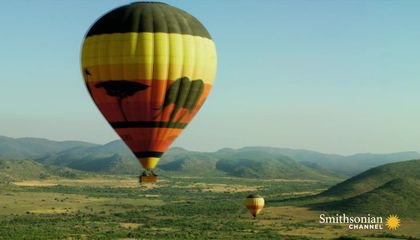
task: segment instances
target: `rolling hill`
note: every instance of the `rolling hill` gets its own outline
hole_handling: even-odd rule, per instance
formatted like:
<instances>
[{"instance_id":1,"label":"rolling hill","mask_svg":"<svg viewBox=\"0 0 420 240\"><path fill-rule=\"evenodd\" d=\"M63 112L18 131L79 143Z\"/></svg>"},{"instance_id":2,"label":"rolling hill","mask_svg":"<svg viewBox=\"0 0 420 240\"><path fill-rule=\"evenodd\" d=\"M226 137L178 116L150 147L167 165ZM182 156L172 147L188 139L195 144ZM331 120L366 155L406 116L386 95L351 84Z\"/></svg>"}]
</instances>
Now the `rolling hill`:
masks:
<instances>
[{"instance_id":1,"label":"rolling hill","mask_svg":"<svg viewBox=\"0 0 420 240\"><path fill-rule=\"evenodd\" d=\"M297 179L301 178L308 179L324 179L333 177L333 174L328 174L306 166L286 156L276 155L260 151L255 151L251 152L234 152L221 157L219 161L216 164L216 168L221 171L228 173L230 176L254 178L264 177L265 178L278 178Z\"/></svg>"},{"instance_id":2,"label":"rolling hill","mask_svg":"<svg viewBox=\"0 0 420 240\"><path fill-rule=\"evenodd\" d=\"M42 157L48 154L56 153L70 149L80 147L87 147L97 145L95 144L79 141L54 141L46 139L38 138L13 138L2 136L0 136L0 157L6 159L30 159Z\"/></svg>"},{"instance_id":3,"label":"rolling hill","mask_svg":"<svg viewBox=\"0 0 420 240\"><path fill-rule=\"evenodd\" d=\"M312 208L320 210L333 211L340 211L348 213L357 213L364 214L371 213L384 215L389 214L396 214L403 217L420 218L420 183L420 160L412 160L401 162L388 164L373 168L354 177L346 180L321 193L313 198L317 203L308 205Z\"/></svg>"},{"instance_id":4,"label":"rolling hill","mask_svg":"<svg viewBox=\"0 0 420 240\"><path fill-rule=\"evenodd\" d=\"M337 174L350 177L358 174L371 168L385 164L395 162L406 160L419 159L420 157L420 153L412 151L384 154L363 153L346 156L334 154L326 154L313 151L297 149L262 147L246 147L238 150L238 151L245 152L261 151L268 152L273 154L287 156L305 165L315 168L323 169Z\"/></svg>"},{"instance_id":5,"label":"rolling hill","mask_svg":"<svg viewBox=\"0 0 420 240\"><path fill-rule=\"evenodd\" d=\"M319 205L315 208L330 211L340 211L348 213L355 213L374 214L386 216L392 214L396 214L403 217L420 218L420 179L410 178L400 178L394 179L375 189L350 198L326 203Z\"/></svg>"},{"instance_id":6,"label":"rolling hill","mask_svg":"<svg viewBox=\"0 0 420 240\"><path fill-rule=\"evenodd\" d=\"M218 159L214 154L190 151L180 148L172 148L166 153L159 164L158 168L164 170L170 173L177 173L185 175L214 176L221 176L226 174L215 167Z\"/></svg>"},{"instance_id":7,"label":"rolling hill","mask_svg":"<svg viewBox=\"0 0 420 240\"><path fill-rule=\"evenodd\" d=\"M122 141L114 141L103 145L93 145L73 147L57 153L53 152L41 157L35 159L35 160L44 164L51 165L65 166L71 168L86 171L103 173L114 174L138 174L140 170L137 160Z\"/></svg>"},{"instance_id":8,"label":"rolling hill","mask_svg":"<svg viewBox=\"0 0 420 240\"><path fill-rule=\"evenodd\" d=\"M347 198L355 196L375 189L392 180L399 178L415 178L420 179L420 160L410 160L401 162L388 164L373 168L334 186L319 195L337 198Z\"/></svg>"},{"instance_id":9,"label":"rolling hill","mask_svg":"<svg viewBox=\"0 0 420 240\"><path fill-rule=\"evenodd\" d=\"M0 182L6 182L26 180L40 180L50 178L60 177L65 178L79 178L88 174L76 170L64 167L50 166L46 166L37 162L30 160L6 160L0 159Z\"/></svg>"}]
</instances>

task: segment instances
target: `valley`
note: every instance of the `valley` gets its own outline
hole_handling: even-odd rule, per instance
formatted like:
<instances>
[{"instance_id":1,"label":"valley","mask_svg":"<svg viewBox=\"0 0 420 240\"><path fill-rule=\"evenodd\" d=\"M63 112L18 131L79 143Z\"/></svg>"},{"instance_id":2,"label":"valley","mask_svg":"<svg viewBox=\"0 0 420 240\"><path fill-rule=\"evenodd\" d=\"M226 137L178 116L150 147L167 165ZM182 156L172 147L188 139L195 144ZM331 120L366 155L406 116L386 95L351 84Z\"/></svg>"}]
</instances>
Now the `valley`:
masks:
<instances>
[{"instance_id":1,"label":"valley","mask_svg":"<svg viewBox=\"0 0 420 240\"><path fill-rule=\"evenodd\" d=\"M408 152L384 154L358 154L350 156L331 155L305 150L259 147L250 147L239 149L224 149L214 152L196 152L174 147L163 157L157 170L159 177L158 184L142 185L138 184L139 164L121 140L102 145L73 141L56 142L44 139L29 138L15 139L0 136L0 239L168 239L287 239L296 240L307 239L353 240L370 239L420 239L420 233L417 227L420 223L420 183L420 160L414 160L419 154L415 152ZM350 230L348 224L319 223L321 214L332 215L339 213L356 216L364 216L368 214L385 218L393 213L401 218L401 225L395 230L390 230L383 224L381 230ZM265 198L265 207L257 219L253 219L244 206L244 198L256 192Z\"/></svg>"},{"instance_id":2,"label":"valley","mask_svg":"<svg viewBox=\"0 0 420 240\"><path fill-rule=\"evenodd\" d=\"M314 210L290 199L318 194L328 188L330 184L320 181L314 181L278 179L274 181L260 181L256 179L220 177L209 178L191 177L162 177L156 185L140 186L134 176L93 175L76 179L56 178L39 180L24 180L0 184L2 200L0 204L0 239L156 239L290 239L340 239L386 239L390 236L394 239L413 239L420 237L417 230L418 219L404 219L401 228L395 231L386 230L378 231L349 230L346 226L335 224L323 225L319 223L319 214L328 212L323 210ZM266 198L266 206L255 221L243 205L243 199L251 192L257 192Z\"/></svg>"}]
</instances>

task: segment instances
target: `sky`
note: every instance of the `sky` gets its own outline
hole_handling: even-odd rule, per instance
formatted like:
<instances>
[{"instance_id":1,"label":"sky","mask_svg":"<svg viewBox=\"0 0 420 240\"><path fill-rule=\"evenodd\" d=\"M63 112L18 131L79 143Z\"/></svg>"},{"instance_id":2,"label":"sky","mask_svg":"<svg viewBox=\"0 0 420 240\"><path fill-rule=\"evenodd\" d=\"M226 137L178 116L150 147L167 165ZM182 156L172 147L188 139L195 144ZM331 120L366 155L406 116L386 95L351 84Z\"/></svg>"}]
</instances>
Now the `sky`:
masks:
<instances>
[{"instance_id":1,"label":"sky","mask_svg":"<svg viewBox=\"0 0 420 240\"><path fill-rule=\"evenodd\" d=\"M185 10L200 20L208 29L216 43L218 54L218 70L214 87L204 106L174 145L197 151L214 151L224 147L265 146L307 149L330 153L349 154L364 152L380 153L415 150L420 152L420 20L420 1L374 0L368 1L232 0L226 1L172 0L164 2ZM80 70L80 52L85 33L96 20L106 12L133 1L86 1L23 0L2 2L0 9L0 80L1 84L0 105L0 135L12 137L40 137L55 140L80 140L98 143L105 143L119 138L98 111L86 90Z\"/></svg>"}]
</instances>

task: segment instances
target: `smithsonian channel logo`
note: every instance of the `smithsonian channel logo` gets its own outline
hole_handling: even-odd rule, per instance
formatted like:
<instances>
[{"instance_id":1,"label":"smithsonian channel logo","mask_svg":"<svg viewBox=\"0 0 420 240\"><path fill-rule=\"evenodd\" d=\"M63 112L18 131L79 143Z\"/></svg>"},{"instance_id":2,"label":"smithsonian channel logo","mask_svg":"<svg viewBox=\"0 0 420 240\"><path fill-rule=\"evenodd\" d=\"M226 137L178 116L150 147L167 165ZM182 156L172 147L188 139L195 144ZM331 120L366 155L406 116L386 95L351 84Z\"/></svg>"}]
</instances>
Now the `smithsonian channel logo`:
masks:
<instances>
[{"instance_id":1,"label":"smithsonian channel logo","mask_svg":"<svg viewBox=\"0 0 420 240\"><path fill-rule=\"evenodd\" d=\"M385 219L381 216L371 216L369 213L365 216L349 216L344 213L342 214L336 214L332 216L329 216L325 214L320 214L319 219L319 223L324 224L343 224L347 225L349 229L354 230L381 230L385 228L385 227L390 230L395 230L400 227L401 222L400 218L396 215L390 215Z\"/></svg>"}]
</instances>

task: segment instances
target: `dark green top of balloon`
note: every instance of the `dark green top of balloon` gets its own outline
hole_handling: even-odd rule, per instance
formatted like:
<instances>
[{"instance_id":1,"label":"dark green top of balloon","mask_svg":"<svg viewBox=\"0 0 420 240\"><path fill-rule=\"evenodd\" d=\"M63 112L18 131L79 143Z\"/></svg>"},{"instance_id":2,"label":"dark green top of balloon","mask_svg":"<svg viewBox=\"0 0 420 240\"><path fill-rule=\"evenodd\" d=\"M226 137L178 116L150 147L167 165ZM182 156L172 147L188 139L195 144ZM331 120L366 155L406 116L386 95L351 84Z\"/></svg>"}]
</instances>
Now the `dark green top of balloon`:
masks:
<instances>
[{"instance_id":1,"label":"dark green top of balloon","mask_svg":"<svg viewBox=\"0 0 420 240\"><path fill-rule=\"evenodd\" d=\"M182 10L164 3L156 2L137 2L120 7L113 10L101 17L91 28L88 32L86 37L103 34L137 32L150 32L155 33L159 32L166 33L177 33L205 37L211 39L210 35L204 26L194 17Z\"/></svg>"},{"instance_id":2,"label":"dark green top of balloon","mask_svg":"<svg viewBox=\"0 0 420 240\"><path fill-rule=\"evenodd\" d=\"M250 194L250 196L249 194L247 198L262 198L260 195L256 194Z\"/></svg>"}]
</instances>

